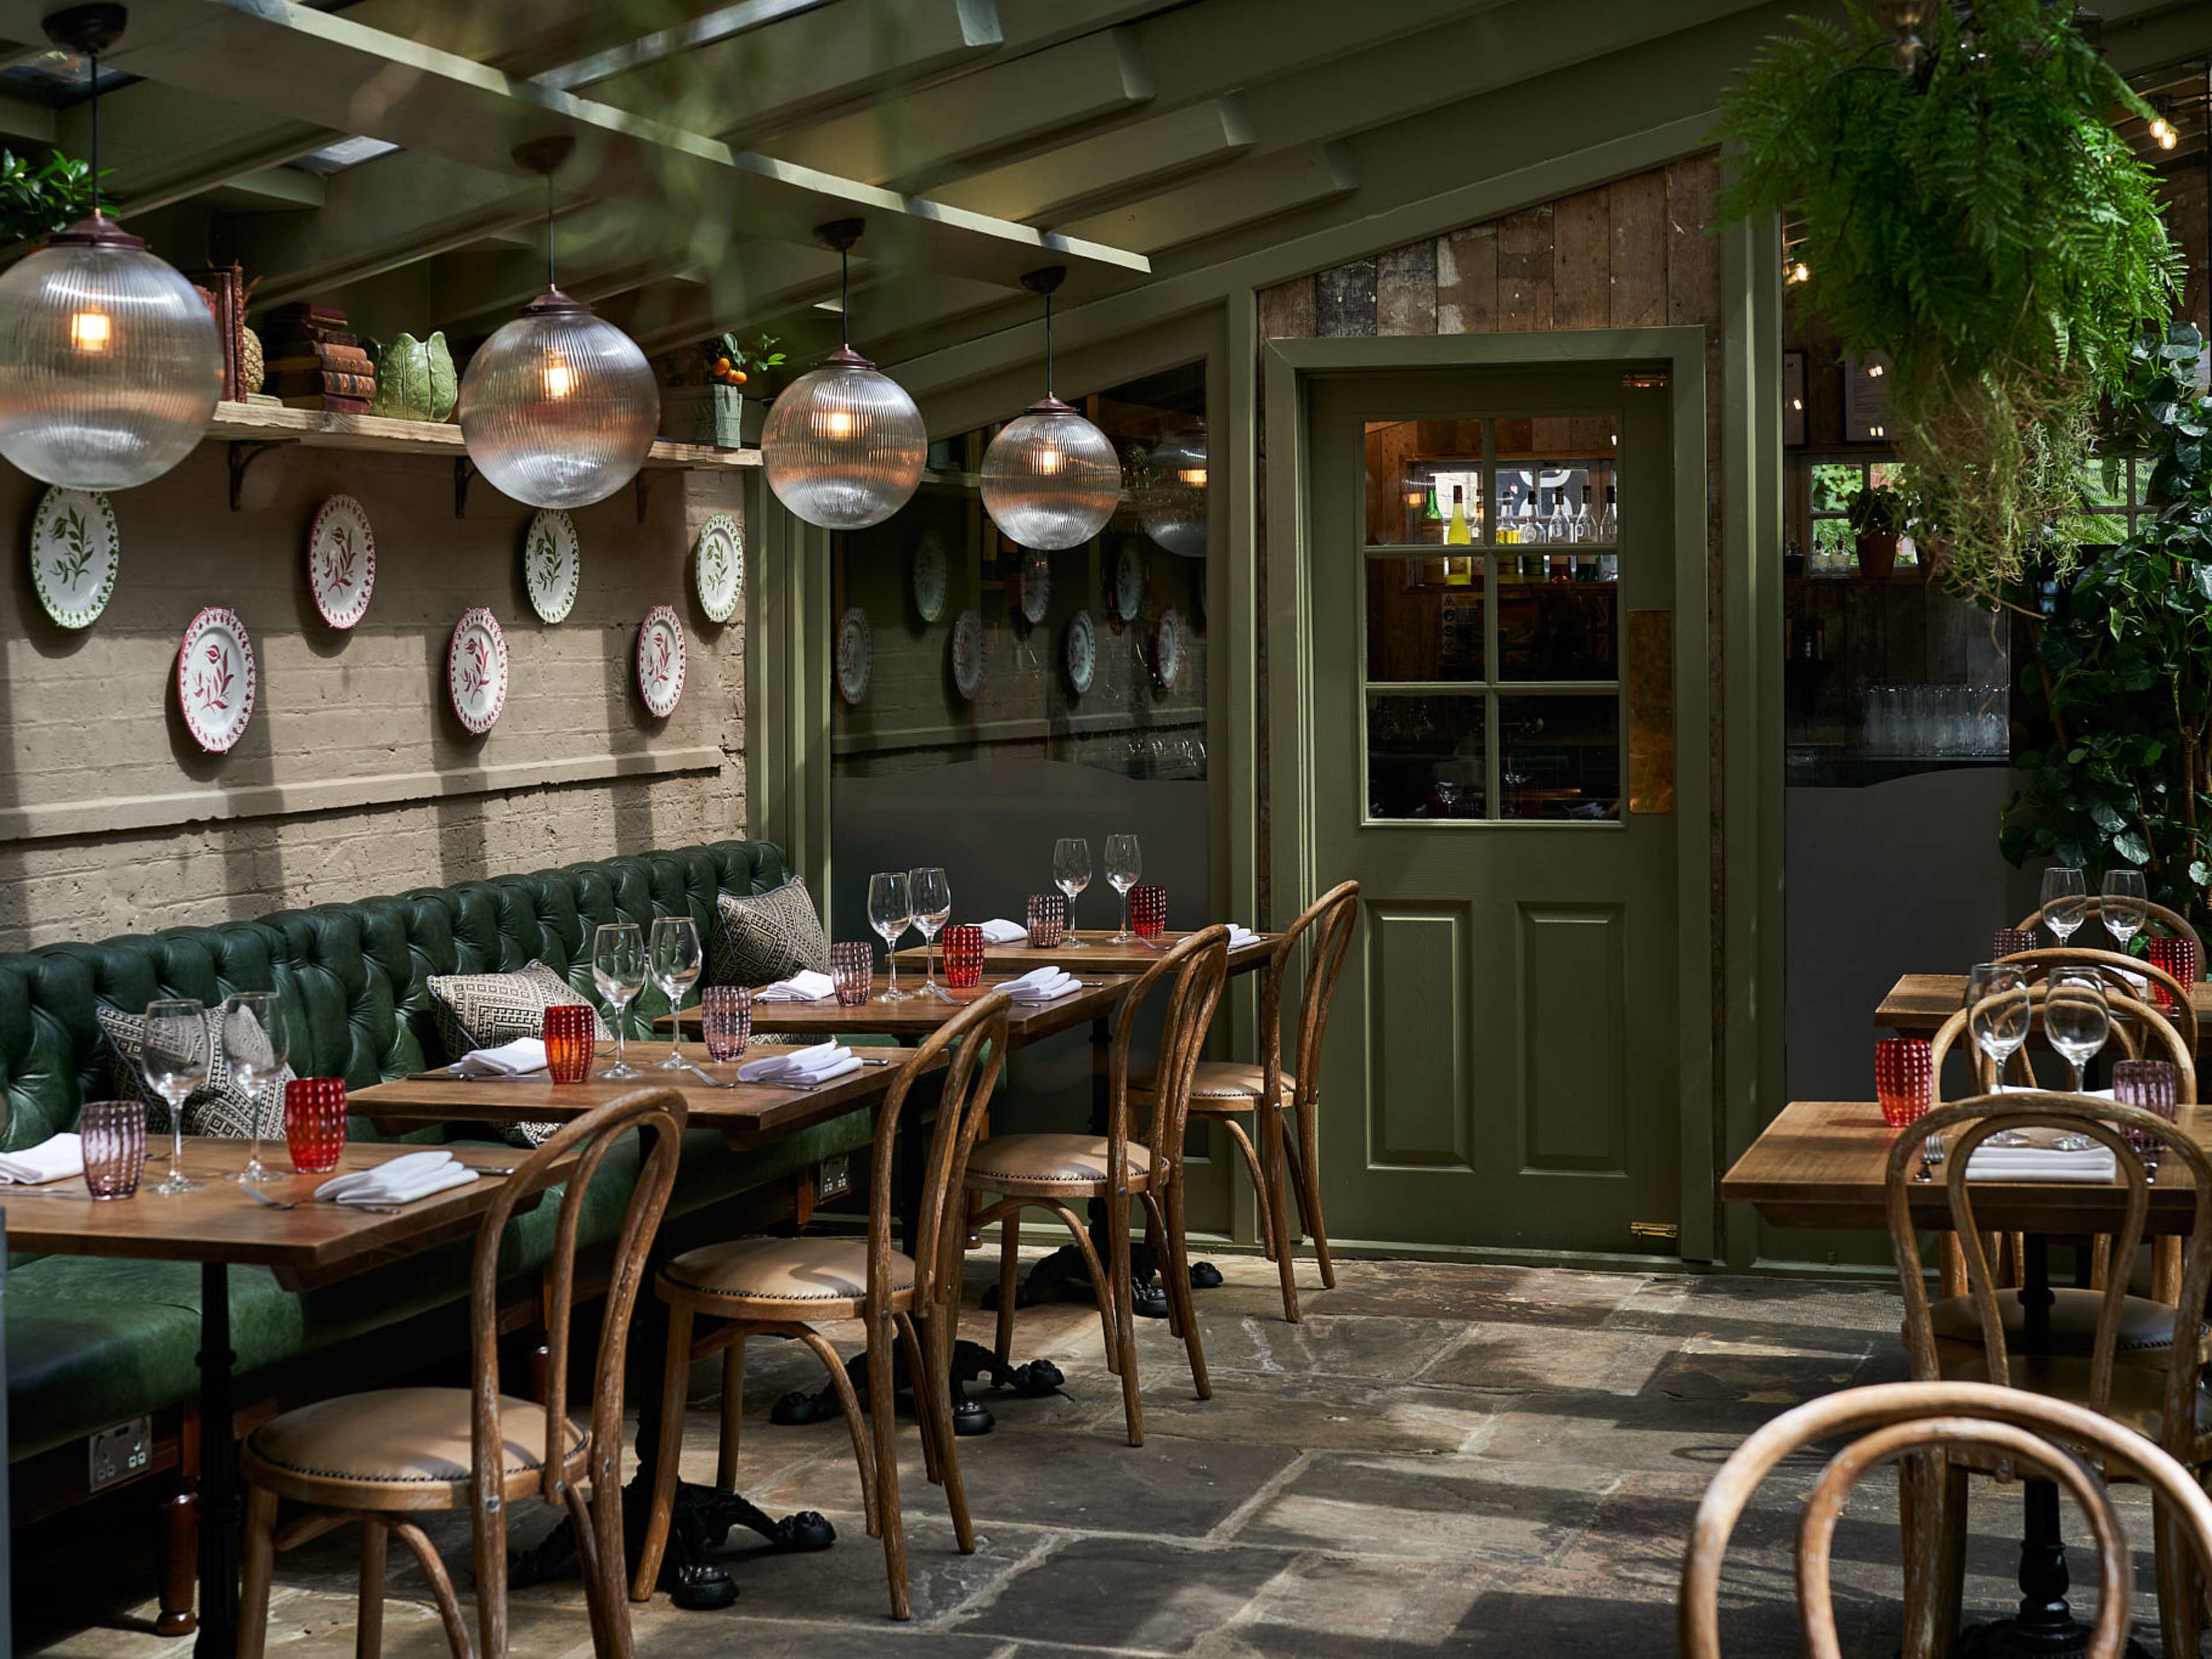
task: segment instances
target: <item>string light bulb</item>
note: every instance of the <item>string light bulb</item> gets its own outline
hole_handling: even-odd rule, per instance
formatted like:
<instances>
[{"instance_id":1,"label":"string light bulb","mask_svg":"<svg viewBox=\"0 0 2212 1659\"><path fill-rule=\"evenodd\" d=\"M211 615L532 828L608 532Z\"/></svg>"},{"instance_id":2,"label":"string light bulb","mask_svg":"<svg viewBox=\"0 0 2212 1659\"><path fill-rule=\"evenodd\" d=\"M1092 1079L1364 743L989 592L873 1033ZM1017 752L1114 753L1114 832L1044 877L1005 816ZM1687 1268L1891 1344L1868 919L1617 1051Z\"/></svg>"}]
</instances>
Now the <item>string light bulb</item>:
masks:
<instances>
[{"instance_id":1,"label":"string light bulb","mask_svg":"<svg viewBox=\"0 0 2212 1659\"><path fill-rule=\"evenodd\" d=\"M2160 98L2152 101L2154 113L2148 128L2149 135L2161 150L2170 151L2178 147L2179 134L2169 118L2171 108L2169 100Z\"/></svg>"}]
</instances>

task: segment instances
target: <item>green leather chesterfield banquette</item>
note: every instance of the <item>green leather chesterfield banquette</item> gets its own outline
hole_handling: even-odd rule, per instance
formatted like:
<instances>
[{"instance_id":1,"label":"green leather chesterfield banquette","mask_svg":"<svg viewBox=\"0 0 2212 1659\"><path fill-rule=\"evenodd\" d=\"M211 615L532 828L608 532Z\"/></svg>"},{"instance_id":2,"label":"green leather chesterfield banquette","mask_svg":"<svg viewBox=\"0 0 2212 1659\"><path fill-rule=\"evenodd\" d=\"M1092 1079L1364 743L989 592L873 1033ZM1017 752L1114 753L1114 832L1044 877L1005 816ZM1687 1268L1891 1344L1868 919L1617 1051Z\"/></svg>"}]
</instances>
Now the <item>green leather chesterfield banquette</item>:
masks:
<instances>
[{"instance_id":1,"label":"green leather chesterfield banquette","mask_svg":"<svg viewBox=\"0 0 2212 1659\"><path fill-rule=\"evenodd\" d=\"M426 981L431 975L509 970L539 958L591 992L590 940L598 924L689 913L706 934L719 892L763 892L787 878L781 849L763 842L724 842L268 915L255 921L42 948L0 958L0 1083L6 1109L0 1147L16 1150L74 1126L82 1102L112 1093L112 1063L94 1012L101 1001L134 1009L158 997L188 996L212 1004L236 989L276 989L301 1018L291 1064L300 1076L340 1076L356 1089L445 1062ZM191 1399L196 1391L199 1271L193 1264L47 1256L11 1261L5 1289L9 1455L18 1461L105 1426ZM232 1316L241 1398L253 1398L254 1373L432 1311L465 1296L471 1241L465 1239L307 1292L287 1291L264 1269L232 1270ZM758 1152L737 1154L712 1130L688 1133L671 1218L784 1177L869 1140L871 1115L855 1112ZM513 1223L506 1246L510 1272L521 1279L545 1261L558 1203L547 1203ZM587 1227L611 1238L631 1190L611 1157L592 1185ZM629 1011L631 1035L645 1034L666 1005L650 989ZM350 1133L374 1139L370 1124L356 1117Z\"/></svg>"}]
</instances>

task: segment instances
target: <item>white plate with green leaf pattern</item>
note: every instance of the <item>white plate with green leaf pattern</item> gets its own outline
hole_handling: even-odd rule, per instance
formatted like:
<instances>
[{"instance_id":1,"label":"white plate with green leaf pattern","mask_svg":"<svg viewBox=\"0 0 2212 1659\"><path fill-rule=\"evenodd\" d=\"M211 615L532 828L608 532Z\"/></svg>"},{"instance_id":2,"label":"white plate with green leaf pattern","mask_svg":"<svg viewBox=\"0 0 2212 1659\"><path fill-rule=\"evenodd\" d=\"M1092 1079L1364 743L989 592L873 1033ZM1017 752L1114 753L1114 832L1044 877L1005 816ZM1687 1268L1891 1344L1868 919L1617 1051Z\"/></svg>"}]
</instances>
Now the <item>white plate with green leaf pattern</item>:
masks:
<instances>
[{"instance_id":1,"label":"white plate with green leaf pattern","mask_svg":"<svg viewBox=\"0 0 2212 1659\"><path fill-rule=\"evenodd\" d=\"M557 625L570 613L580 586L580 551L576 530L568 513L556 509L542 509L531 520L524 546L524 570L527 596L536 615L545 623Z\"/></svg>"},{"instance_id":2,"label":"white plate with green leaf pattern","mask_svg":"<svg viewBox=\"0 0 2212 1659\"><path fill-rule=\"evenodd\" d=\"M56 488L48 489L40 501L33 527L29 553L33 585L42 605L55 622L70 629L88 627L101 615L113 589L119 564L119 538L113 511L106 494Z\"/></svg>"},{"instance_id":3,"label":"white plate with green leaf pattern","mask_svg":"<svg viewBox=\"0 0 2212 1659\"><path fill-rule=\"evenodd\" d=\"M699 601L707 617L718 624L726 623L733 614L743 587L744 552L742 525L732 514L717 512L702 525L695 545L695 574Z\"/></svg>"},{"instance_id":4,"label":"white plate with green leaf pattern","mask_svg":"<svg viewBox=\"0 0 2212 1659\"><path fill-rule=\"evenodd\" d=\"M910 582L917 613L925 623L934 623L944 615L949 592L949 556L944 539L933 528L925 531L914 550Z\"/></svg>"}]
</instances>

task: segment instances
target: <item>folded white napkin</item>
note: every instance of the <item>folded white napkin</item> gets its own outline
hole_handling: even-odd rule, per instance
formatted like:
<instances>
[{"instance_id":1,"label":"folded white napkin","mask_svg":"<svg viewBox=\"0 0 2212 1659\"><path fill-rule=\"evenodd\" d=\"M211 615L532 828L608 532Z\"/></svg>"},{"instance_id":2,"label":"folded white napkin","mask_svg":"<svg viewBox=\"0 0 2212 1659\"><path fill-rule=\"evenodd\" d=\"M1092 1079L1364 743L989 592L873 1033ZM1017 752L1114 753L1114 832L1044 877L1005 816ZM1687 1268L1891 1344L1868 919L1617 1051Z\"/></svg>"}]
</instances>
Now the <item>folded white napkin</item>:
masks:
<instances>
[{"instance_id":1,"label":"folded white napkin","mask_svg":"<svg viewBox=\"0 0 2212 1659\"><path fill-rule=\"evenodd\" d=\"M338 1176L316 1188L316 1200L347 1206L405 1204L477 1180L477 1171L457 1161L450 1151L428 1150L393 1158L373 1169Z\"/></svg>"},{"instance_id":2,"label":"folded white napkin","mask_svg":"<svg viewBox=\"0 0 2212 1659\"><path fill-rule=\"evenodd\" d=\"M986 944L1005 945L1025 940L1028 929L1022 924L1004 919L993 919L980 925Z\"/></svg>"},{"instance_id":3,"label":"folded white napkin","mask_svg":"<svg viewBox=\"0 0 2212 1659\"><path fill-rule=\"evenodd\" d=\"M861 1062L848 1048L832 1040L782 1054L768 1056L741 1065L738 1074L741 1082L787 1085L817 1084L860 1069Z\"/></svg>"},{"instance_id":4,"label":"folded white napkin","mask_svg":"<svg viewBox=\"0 0 2212 1659\"><path fill-rule=\"evenodd\" d=\"M1997 1093L2070 1092L2064 1091L2045 1091L2039 1085L1999 1085ZM2087 1091L2074 1097L2112 1102L2115 1098L2113 1091L2109 1088Z\"/></svg>"},{"instance_id":5,"label":"folded white napkin","mask_svg":"<svg viewBox=\"0 0 2212 1659\"><path fill-rule=\"evenodd\" d=\"M2116 1176L2116 1158L2111 1150L2102 1146L2080 1151L2062 1151L2050 1146L1977 1148L1967 1164L1968 1179L2061 1182L2110 1182Z\"/></svg>"},{"instance_id":6,"label":"folded white napkin","mask_svg":"<svg viewBox=\"0 0 2212 1659\"><path fill-rule=\"evenodd\" d=\"M1228 924L1230 935L1227 947L1233 951L1256 941L1260 936L1255 932L1232 921Z\"/></svg>"},{"instance_id":7,"label":"folded white napkin","mask_svg":"<svg viewBox=\"0 0 2212 1659\"><path fill-rule=\"evenodd\" d=\"M1037 1004L1056 1000L1079 988L1079 983L1076 977L1054 966L1045 966L1035 969L1017 978L1005 981L1000 988L1008 992L1014 1001L1025 1004Z\"/></svg>"},{"instance_id":8,"label":"folded white napkin","mask_svg":"<svg viewBox=\"0 0 2212 1659\"><path fill-rule=\"evenodd\" d=\"M535 1037L520 1037L498 1047L472 1050L448 1066L449 1073L455 1077L467 1079L515 1077L545 1070L549 1063L544 1041Z\"/></svg>"},{"instance_id":9,"label":"folded white napkin","mask_svg":"<svg viewBox=\"0 0 2212 1659\"><path fill-rule=\"evenodd\" d=\"M0 1154L0 1184L42 1184L83 1174L81 1136L75 1133L65 1132L55 1134L37 1146L11 1153Z\"/></svg>"},{"instance_id":10,"label":"folded white napkin","mask_svg":"<svg viewBox=\"0 0 2212 1659\"><path fill-rule=\"evenodd\" d=\"M834 995L836 983L830 975L811 970L802 969L788 978L773 983L754 993L756 1000L775 1002L810 1002L821 1000Z\"/></svg>"}]
</instances>

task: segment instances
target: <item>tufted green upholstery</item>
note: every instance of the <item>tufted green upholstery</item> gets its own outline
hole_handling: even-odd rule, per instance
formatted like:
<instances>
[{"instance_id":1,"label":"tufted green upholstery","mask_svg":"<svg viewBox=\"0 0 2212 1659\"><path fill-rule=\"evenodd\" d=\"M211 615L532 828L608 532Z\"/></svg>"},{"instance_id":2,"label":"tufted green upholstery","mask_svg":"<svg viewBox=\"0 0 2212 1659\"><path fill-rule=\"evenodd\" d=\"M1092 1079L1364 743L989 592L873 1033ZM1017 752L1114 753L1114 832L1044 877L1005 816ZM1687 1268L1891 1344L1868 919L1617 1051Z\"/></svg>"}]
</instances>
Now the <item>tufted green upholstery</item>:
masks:
<instances>
[{"instance_id":1,"label":"tufted green upholstery","mask_svg":"<svg viewBox=\"0 0 2212 1659\"><path fill-rule=\"evenodd\" d=\"M277 989L303 1018L291 1064L300 1076L341 1076L358 1088L445 1062L425 983L429 975L507 970L541 958L591 994L590 938L599 923L688 912L707 930L720 891L762 892L787 878L781 849L763 842L726 842L269 915L256 921L50 947L0 958L0 1149L19 1149L74 1125L82 1103L112 1091L111 1064L93 1012L101 1000L127 1007L178 994L214 1002L235 989ZM198 1269L193 1264L53 1257L14 1262L6 1287L10 1455L16 1458L188 1396L197 1389ZM465 1240L301 1294L285 1291L264 1271L234 1269L231 1311L240 1376L458 1299L465 1293L471 1244ZM866 1144L872 1130L868 1113L837 1118L753 1155L734 1155L714 1131L689 1133L670 1214L681 1214ZM611 1234L635 1179L635 1147L611 1157L592 1188L586 1242ZM513 1222L502 1265L514 1275L532 1272L548 1258L556 1202ZM631 1034L645 1034L665 1006L651 990L629 1012ZM357 1117L354 1134L374 1133Z\"/></svg>"}]
</instances>

